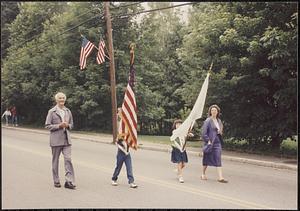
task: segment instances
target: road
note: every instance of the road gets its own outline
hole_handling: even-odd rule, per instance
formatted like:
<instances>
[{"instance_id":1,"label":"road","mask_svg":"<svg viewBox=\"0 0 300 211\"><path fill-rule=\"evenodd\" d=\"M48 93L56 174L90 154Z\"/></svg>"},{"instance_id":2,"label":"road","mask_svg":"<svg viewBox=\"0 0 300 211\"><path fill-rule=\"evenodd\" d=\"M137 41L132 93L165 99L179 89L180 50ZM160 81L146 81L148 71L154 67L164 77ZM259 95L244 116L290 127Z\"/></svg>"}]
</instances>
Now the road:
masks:
<instances>
[{"instance_id":1,"label":"road","mask_svg":"<svg viewBox=\"0 0 300 211\"><path fill-rule=\"evenodd\" d=\"M194 156L189 156L189 161L184 171L185 183L179 183L176 178L175 165L170 162L170 153L157 151L143 150L131 151L135 181L139 186L136 190L128 187L125 167L124 165L118 180L119 186L111 186L111 177L116 163L116 146L86 141L73 138L72 157L75 173L77 189L73 190L53 187L51 168L51 154L48 135L2 128L2 186L2 209L22 209L73 208L184 208L219 209L297 209L297 171L270 168L223 160L223 167L224 177L230 181L226 184L218 183L216 169L212 167L207 170L208 181L200 180L201 170L201 158ZM64 176L63 156L60 158L60 176L62 185Z\"/></svg>"}]
</instances>

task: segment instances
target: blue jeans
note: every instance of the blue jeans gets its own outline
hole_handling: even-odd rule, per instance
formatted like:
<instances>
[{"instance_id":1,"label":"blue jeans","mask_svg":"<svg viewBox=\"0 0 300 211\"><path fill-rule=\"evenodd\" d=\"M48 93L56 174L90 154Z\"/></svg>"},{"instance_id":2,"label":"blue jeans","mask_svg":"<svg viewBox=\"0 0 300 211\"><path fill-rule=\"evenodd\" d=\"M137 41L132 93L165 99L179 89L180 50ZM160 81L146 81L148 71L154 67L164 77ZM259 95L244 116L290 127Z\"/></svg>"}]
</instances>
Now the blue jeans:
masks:
<instances>
[{"instance_id":1,"label":"blue jeans","mask_svg":"<svg viewBox=\"0 0 300 211\"><path fill-rule=\"evenodd\" d=\"M17 125L18 124L17 117L18 116L12 116L12 124L15 125L13 124Z\"/></svg>"},{"instance_id":2,"label":"blue jeans","mask_svg":"<svg viewBox=\"0 0 300 211\"><path fill-rule=\"evenodd\" d=\"M123 164L125 161L125 166L126 166L128 182L129 184L134 182L134 179L132 171L132 167L131 158L130 154L127 155L119 149L118 148L117 156L117 160L116 167L113 174L112 179L112 180L117 181L119 173L120 173Z\"/></svg>"}]
</instances>

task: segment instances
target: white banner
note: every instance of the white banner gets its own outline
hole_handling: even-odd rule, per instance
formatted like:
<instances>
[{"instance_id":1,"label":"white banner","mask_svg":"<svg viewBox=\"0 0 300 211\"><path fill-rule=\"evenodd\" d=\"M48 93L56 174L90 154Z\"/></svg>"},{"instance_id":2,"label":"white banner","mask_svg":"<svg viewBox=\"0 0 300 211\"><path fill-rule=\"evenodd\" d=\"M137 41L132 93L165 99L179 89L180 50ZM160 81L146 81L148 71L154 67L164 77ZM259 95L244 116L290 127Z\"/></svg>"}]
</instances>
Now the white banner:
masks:
<instances>
[{"instance_id":1,"label":"white banner","mask_svg":"<svg viewBox=\"0 0 300 211\"><path fill-rule=\"evenodd\" d=\"M201 118L203 111L204 106L207 93L209 77L209 73L208 73L203 84L200 92L195 103L191 112L187 118L180 126L180 127L175 130L174 130L173 134L170 138L171 141L175 141L175 140L178 136L179 140L185 140L185 136L187 136L188 132L189 129L192 128L195 122L195 120ZM183 145L180 146L183 147Z\"/></svg>"}]
</instances>

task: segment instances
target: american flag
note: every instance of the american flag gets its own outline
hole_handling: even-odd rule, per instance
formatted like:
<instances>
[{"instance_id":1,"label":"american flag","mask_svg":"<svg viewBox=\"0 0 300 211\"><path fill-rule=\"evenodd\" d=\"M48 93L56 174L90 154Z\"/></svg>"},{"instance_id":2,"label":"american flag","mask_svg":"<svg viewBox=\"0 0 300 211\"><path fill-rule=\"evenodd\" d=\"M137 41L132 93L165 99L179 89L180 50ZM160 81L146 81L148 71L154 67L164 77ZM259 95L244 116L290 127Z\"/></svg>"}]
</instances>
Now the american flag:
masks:
<instances>
[{"instance_id":1,"label":"american flag","mask_svg":"<svg viewBox=\"0 0 300 211\"><path fill-rule=\"evenodd\" d=\"M83 37L82 41L80 57L80 61L79 66L80 66L80 70L83 70L86 66L86 62L87 58L92 51L95 46L95 45L88 40L84 37Z\"/></svg>"},{"instance_id":2,"label":"american flag","mask_svg":"<svg viewBox=\"0 0 300 211\"><path fill-rule=\"evenodd\" d=\"M137 109L134 91L133 89L134 85L134 82L135 70L132 62L130 69L129 79L125 93L124 100L123 100L121 116L121 120L119 128L119 135L121 135L125 134L125 140L128 145L134 149L137 149Z\"/></svg>"},{"instance_id":3,"label":"american flag","mask_svg":"<svg viewBox=\"0 0 300 211\"><path fill-rule=\"evenodd\" d=\"M99 44L99 48L96 60L97 60L97 63L100 64L104 62L105 60L105 51L104 53L105 42L102 40L100 40Z\"/></svg>"}]
</instances>

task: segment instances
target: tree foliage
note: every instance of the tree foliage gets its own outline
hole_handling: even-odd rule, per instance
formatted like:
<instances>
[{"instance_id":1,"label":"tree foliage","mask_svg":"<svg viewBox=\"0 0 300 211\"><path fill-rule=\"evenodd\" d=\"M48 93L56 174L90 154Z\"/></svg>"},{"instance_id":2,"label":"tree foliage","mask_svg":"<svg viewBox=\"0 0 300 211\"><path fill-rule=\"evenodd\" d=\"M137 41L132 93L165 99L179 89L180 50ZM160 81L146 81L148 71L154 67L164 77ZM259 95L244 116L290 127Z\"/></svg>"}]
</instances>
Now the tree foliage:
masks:
<instances>
[{"instance_id":1,"label":"tree foliage","mask_svg":"<svg viewBox=\"0 0 300 211\"><path fill-rule=\"evenodd\" d=\"M199 90L200 84L198 78L202 81L211 61L214 65L208 92L207 106L215 103L221 106L227 136L242 139L246 139L252 143L271 142L275 147L279 147L280 141L296 133L297 121L296 117L297 109L297 81L297 48L295 44L297 40L297 6L293 3L244 3L204 3L193 8L188 29L190 33L184 37L183 47L178 51L185 68L191 69L190 74L182 90L188 103L197 93L189 95L192 90Z\"/></svg>"},{"instance_id":2,"label":"tree foliage","mask_svg":"<svg viewBox=\"0 0 300 211\"><path fill-rule=\"evenodd\" d=\"M138 108L138 125L140 134L170 135L173 119L186 117L194 104L210 65L213 63L204 116L209 105L217 104L221 107L226 137L245 139L252 144L270 144L278 148L281 140L297 134L297 61L298 15L296 3L282 2L203 2L194 4L189 13L188 25L180 20L179 10L175 8L148 13L139 21L129 14L143 10L140 4L131 4L123 1L117 5L112 2L110 6L112 18L114 54L115 59L117 99L118 107L122 104L129 71L129 43L136 43L135 54L136 82L135 90ZM106 27L102 2L33 2L11 3L1 2L1 53L1 103L2 111L7 106L16 105L25 122L43 125L46 112L54 103L53 95L58 91L66 92L68 106L73 112L76 129L95 129L103 131L111 131L111 107L109 65L108 61L100 65L96 64L96 49L88 58L86 70L80 71L78 66L82 33L97 46L100 39L106 39ZM170 6L170 2L151 2L148 6L152 9ZM196 128L197 134L201 126L202 118Z\"/></svg>"}]
</instances>

